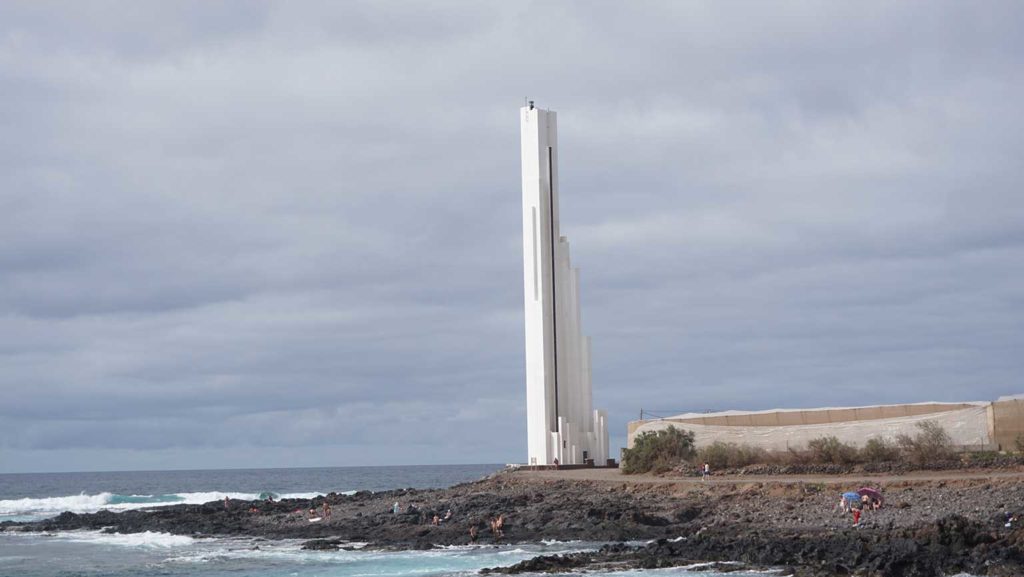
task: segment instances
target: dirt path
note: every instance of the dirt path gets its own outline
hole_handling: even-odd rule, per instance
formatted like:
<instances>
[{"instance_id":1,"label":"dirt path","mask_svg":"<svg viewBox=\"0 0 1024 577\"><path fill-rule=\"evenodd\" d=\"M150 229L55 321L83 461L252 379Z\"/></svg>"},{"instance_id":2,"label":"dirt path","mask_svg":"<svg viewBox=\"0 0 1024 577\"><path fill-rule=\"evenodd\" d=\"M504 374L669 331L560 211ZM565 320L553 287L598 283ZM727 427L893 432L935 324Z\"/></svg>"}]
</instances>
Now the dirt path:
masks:
<instances>
[{"instance_id":1,"label":"dirt path","mask_svg":"<svg viewBox=\"0 0 1024 577\"><path fill-rule=\"evenodd\" d=\"M712 476L707 482L695 477L664 477L647 474L633 475L622 474L619 469L594 468L590 469L536 471L519 471L514 474L523 478L543 480L577 480L622 483L655 484L672 484L719 485L757 483L785 484L810 483L845 485L868 482L881 483L925 481L968 480L1024 479L1024 470L1008 470L986 471L981 470L927 471L914 472L901 475L881 474L815 475L761 475L739 476Z\"/></svg>"}]
</instances>

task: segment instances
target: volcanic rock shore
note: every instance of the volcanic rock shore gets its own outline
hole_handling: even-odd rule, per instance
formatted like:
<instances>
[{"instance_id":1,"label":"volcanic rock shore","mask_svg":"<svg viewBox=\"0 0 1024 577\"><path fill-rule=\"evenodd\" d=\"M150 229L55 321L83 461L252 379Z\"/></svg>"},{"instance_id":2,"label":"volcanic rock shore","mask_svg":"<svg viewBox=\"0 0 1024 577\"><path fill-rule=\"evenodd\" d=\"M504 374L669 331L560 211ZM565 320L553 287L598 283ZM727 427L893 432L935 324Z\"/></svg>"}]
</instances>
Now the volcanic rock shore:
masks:
<instances>
[{"instance_id":1,"label":"volcanic rock shore","mask_svg":"<svg viewBox=\"0 0 1024 577\"><path fill-rule=\"evenodd\" d=\"M511 543L549 540L611 543L591 552L535 558L510 567L484 571L507 573L578 571L584 569L669 567L704 562L742 563L723 567L782 568L795 575L926 576L966 572L977 575L1024 575L1024 530L1005 526L1008 514L1024 512L1023 477L910 481L896 479L883 485L887 507L866 513L862 527L852 528L850 517L834 509L840 492L857 486L820 483L715 482L633 483L626 477L619 483L539 478L521 472L499 474L484 480L443 489L330 494L316 499L253 503L236 501L174 506L124 512L68 513L37 523L3 523L0 530L48 532L81 529L126 533L153 531L196 536L243 536L306 539L307 549L333 550L365 542L372 548L419 549L473 543L469 528L477 527L477 544ZM332 508L331 518L309 522L308 509L321 510L325 502ZM492 535L488 522L500 515L504 518L503 536ZM450 509L451 518L432 525L435 515L442 519ZM398 501L400 514L391 510Z\"/></svg>"}]
</instances>

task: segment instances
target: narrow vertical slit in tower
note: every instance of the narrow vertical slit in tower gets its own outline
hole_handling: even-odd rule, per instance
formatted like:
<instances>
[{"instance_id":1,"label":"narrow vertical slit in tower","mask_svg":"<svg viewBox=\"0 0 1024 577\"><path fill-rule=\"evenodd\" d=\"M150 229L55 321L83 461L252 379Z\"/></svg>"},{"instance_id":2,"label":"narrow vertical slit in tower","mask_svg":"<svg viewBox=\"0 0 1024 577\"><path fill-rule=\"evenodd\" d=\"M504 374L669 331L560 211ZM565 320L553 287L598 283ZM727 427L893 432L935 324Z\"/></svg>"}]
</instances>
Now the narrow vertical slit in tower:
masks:
<instances>
[{"instance_id":1,"label":"narrow vertical slit in tower","mask_svg":"<svg viewBox=\"0 0 1024 577\"><path fill-rule=\"evenodd\" d=\"M548 163L547 167L549 191L549 223L551 242L551 276L552 298L552 332L554 397L555 417L554 424L556 433L558 430L558 419L559 415L558 398L557 320L556 267L555 248L558 240L555 235L554 226L554 200L553 159L552 147L548 146L547 151Z\"/></svg>"},{"instance_id":2,"label":"narrow vertical slit in tower","mask_svg":"<svg viewBox=\"0 0 1024 577\"><path fill-rule=\"evenodd\" d=\"M540 248L541 244L538 232L538 207L532 207L532 235L531 239L533 247L531 251L532 259L534 297L534 301L539 300L539 274Z\"/></svg>"}]
</instances>

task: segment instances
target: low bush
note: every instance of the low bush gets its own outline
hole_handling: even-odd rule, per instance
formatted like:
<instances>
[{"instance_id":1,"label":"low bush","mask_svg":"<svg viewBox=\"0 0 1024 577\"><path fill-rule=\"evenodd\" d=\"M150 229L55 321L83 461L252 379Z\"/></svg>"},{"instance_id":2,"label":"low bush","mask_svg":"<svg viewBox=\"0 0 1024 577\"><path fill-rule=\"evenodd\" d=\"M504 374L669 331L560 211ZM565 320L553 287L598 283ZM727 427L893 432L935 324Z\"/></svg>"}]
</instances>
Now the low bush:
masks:
<instances>
[{"instance_id":1,"label":"low bush","mask_svg":"<svg viewBox=\"0 0 1024 577\"><path fill-rule=\"evenodd\" d=\"M670 470L683 461L688 460L694 455L694 433L670 426L666 429L645 432L636 437L632 448L623 450L623 460L621 469L623 473L630 474L649 472L660 473Z\"/></svg>"},{"instance_id":2,"label":"low bush","mask_svg":"<svg viewBox=\"0 0 1024 577\"><path fill-rule=\"evenodd\" d=\"M916 465L923 465L938 461L949 460L953 455L953 445L951 437L941 425L934 421L924 421L917 424L918 432L913 436L903 434L897 435L897 444Z\"/></svg>"},{"instance_id":3,"label":"low bush","mask_svg":"<svg viewBox=\"0 0 1024 577\"><path fill-rule=\"evenodd\" d=\"M858 461L858 451L854 446L841 442L836 436L827 436L814 439L808 442L808 449L812 453L814 461L818 463L845 464L850 464Z\"/></svg>"},{"instance_id":4,"label":"low bush","mask_svg":"<svg viewBox=\"0 0 1024 577\"><path fill-rule=\"evenodd\" d=\"M761 465L765 470L794 471L810 471L820 473L841 473L861 467L866 471L883 472L919 468L944 468L955 465L955 448L951 438L944 428L935 421L924 421L917 424L917 432L913 435L899 434L894 442L880 437L869 438L861 449L843 442L835 436L825 436L810 440L804 449L789 447L785 450L770 451L750 445L730 443L720 441L698 448L694 446L695 433L670 426L664 430L643 433L636 437L634 447L623 452L622 472L629 474L648 472L661 473L679 467L688 470L707 462L713 470L732 469ZM964 456L963 466L970 464L978 466L1002 466L1012 461L1001 456L979 454L975 457Z\"/></svg>"},{"instance_id":5,"label":"low bush","mask_svg":"<svg viewBox=\"0 0 1024 577\"><path fill-rule=\"evenodd\" d=\"M961 454L960 459L963 463L976 466L984 466L990 463L997 463L1006 460L1006 456L1002 455L997 451L972 451L972 452Z\"/></svg>"},{"instance_id":6,"label":"low bush","mask_svg":"<svg viewBox=\"0 0 1024 577\"><path fill-rule=\"evenodd\" d=\"M702 447L696 453L696 463L708 463L713 470L742 467L756 463L765 463L767 459L766 450L747 445L717 441L709 445Z\"/></svg>"},{"instance_id":7,"label":"low bush","mask_svg":"<svg viewBox=\"0 0 1024 577\"><path fill-rule=\"evenodd\" d=\"M768 465L783 467L797 466L809 464L814 460L812 453L805 450L798 450L792 447L787 447L786 451L768 451L764 456L763 462Z\"/></svg>"},{"instance_id":8,"label":"low bush","mask_svg":"<svg viewBox=\"0 0 1024 577\"><path fill-rule=\"evenodd\" d=\"M1024 464L1024 455L1016 453L1005 454L993 451L980 451L960 455L960 462L966 467L1001 468L1017 468Z\"/></svg>"},{"instance_id":9,"label":"low bush","mask_svg":"<svg viewBox=\"0 0 1024 577\"><path fill-rule=\"evenodd\" d=\"M899 457L899 450L894 444L883 438L873 437L868 440L860 452L862 461L869 463L877 463L897 460Z\"/></svg>"}]
</instances>

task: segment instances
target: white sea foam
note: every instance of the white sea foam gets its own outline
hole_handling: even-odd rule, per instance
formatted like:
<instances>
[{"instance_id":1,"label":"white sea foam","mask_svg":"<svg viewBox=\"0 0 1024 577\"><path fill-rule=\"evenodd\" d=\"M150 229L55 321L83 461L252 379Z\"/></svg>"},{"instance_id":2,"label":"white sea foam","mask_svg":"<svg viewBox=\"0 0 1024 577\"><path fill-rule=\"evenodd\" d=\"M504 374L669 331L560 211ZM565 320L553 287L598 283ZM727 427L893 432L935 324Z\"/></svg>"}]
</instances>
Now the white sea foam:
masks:
<instances>
[{"instance_id":1,"label":"white sea foam","mask_svg":"<svg viewBox=\"0 0 1024 577\"><path fill-rule=\"evenodd\" d=\"M191 550L179 551L178 555L166 558L165 563L198 564L235 559L251 559L255 558L281 561L291 564L319 564L342 565L360 562L372 562L377 558L383 558L387 553L374 553L347 551L311 551L301 549L301 544L287 545L263 542L233 543L220 541L211 543L199 540Z\"/></svg>"},{"instance_id":2,"label":"white sea foam","mask_svg":"<svg viewBox=\"0 0 1024 577\"><path fill-rule=\"evenodd\" d=\"M738 572L729 571L720 573L713 568L717 566L726 565L738 566L743 564L738 562L702 562L688 565L653 569L631 569L604 573L604 577L647 577L658 576L679 577L686 575L713 577L724 577L728 575L767 575L783 577L779 569L756 570L742 570Z\"/></svg>"},{"instance_id":3,"label":"white sea foam","mask_svg":"<svg viewBox=\"0 0 1024 577\"><path fill-rule=\"evenodd\" d=\"M141 505L141 508L176 504L201 504L213 501L221 501L226 497L231 499L246 500L250 501L258 499L259 493L247 493L229 492L212 491L208 492L177 493L179 494L174 494L182 500L169 503L145 503ZM134 506L130 508L140 508Z\"/></svg>"},{"instance_id":4,"label":"white sea foam","mask_svg":"<svg viewBox=\"0 0 1024 577\"><path fill-rule=\"evenodd\" d=\"M691 571L714 566L716 562L700 562L687 565L678 566L677 569L681 569Z\"/></svg>"},{"instance_id":5,"label":"white sea foam","mask_svg":"<svg viewBox=\"0 0 1024 577\"><path fill-rule=\"evenodd\" d=\"M540 542L546 546L576 545L577 545L583 542L580 540L571 540L565 541L554 539L544 539Z\"/></svg>"},{"instance_id":6,"label":"white sea foam","mask_svg":"<svg viewBox=\"0 0 1024 577\"><path fill-rule=\"evenodd\" d=\"M27 498L8 500L0 500L0 515L8 516L13 515L25 515L42 512L65 511L81 512L98 510L109 503L112 493L101 493L96 495L83 495L61 497L39 498Z\"/></svg>"},{"instance_id":7,"label":"white sea foam","mask_svg":"<svg viewBox=\"0 0 1024 577\"><path fill-rule=\"evenodd\" d=\"M107 492L56 497L11 499L7 500L0 500L0 518L27 517L38 519L68 511L75 513L91 513L101 510L122 511L182 504L200 504L213 501L219 501L226 498L248 501L256 500L260 497L260 493L250 493L215 491L207 491L154 495L118 495ZM310 499L322 496L322 492L284 493L280 498L291 499Z\"/></svg>"},{"instance_id":8,"label":"white sea foam","mask_svg":"<svg viewBox=\"0 0 1024 577\"><path fill-rule=\"evenodd\" d=\"M289 493L281 494L279 498L282 499L312 499L318 497L323 496L323 493L315 492L307 492L303 493Z\"/></svg>"},{"instance_id":9,"label":"white sea foam","mask_svg":"<svg viewBox=\"0 0 1024 577\"><path fill-rule=\"evenodd\" d=\"M471 551L488 547L490 545L478 544L464 544L458 545L454 544L444 545L435 545L433 550L438 551Z\"/></svg>"},{"instance_id":10,"label":"white sea foam","mask_svg":"<svg viewBox=\"0 0 1024 577\"><path fill-rule=\"evenodd\" d=\"M188 546L192 545L195 541L192 537L165 533L147 531L140 533L123 534L119 533L105 533L97 531L91 531L79 532L75 531L56 534L57 538L68 541L132 547L165 548Z\"/></svg>"}]
</instances>

